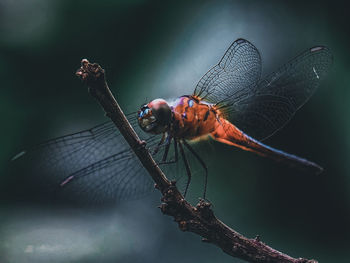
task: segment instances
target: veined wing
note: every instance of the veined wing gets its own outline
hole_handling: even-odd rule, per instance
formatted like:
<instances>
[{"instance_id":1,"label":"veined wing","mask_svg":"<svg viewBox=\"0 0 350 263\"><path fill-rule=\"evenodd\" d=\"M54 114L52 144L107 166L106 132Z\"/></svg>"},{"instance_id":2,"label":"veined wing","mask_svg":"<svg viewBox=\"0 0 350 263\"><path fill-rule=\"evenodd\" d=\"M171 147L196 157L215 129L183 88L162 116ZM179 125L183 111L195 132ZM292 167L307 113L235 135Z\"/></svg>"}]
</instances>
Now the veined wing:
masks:
<instances>
[{"instance_id":1,"label":"veined wing","mask_svg":"<svg viewBox=\"0 0 350 263\"><path fill-rule=\"evenodd\" d=\"M307 50L262 80L260 79L261 73L261 61L259 52L251 43L243 39L237 39L229 48L219 63L206 73L199 82L196 87L194 95L214 103L226 113L228 119L235 125L249 135L260 140L265 139L284 126L301 106L309 99L319 85L320 81L326 74L332 63L332 56L330 51L327 47L319 46Z\"/></svg>"},{"instance_id":2,"label":"veined wing","mask_svg":"<svg viewBox=\"0 0 350 263\"><path fill-rule=\"evenodd\" d=\"M332 62L332 55L329 49L323 46L316 46L305 51L259 82L254 91L236 101L228 106L229 118L234 124L249 135L257 139L262 140L270 136L280 129L292 118L295 113L313 94L319 85L321 80L325 77L331 66Z\"/></svg>"},{"instance_id":3,"label":"veined wing","mask_svg":"<svg viewBox=\"0 0 350 263\"><path fill-rule=\"evenodd\" d=\"M196 87L193 95L197 96L211 103L219 105L227 105L237 102L242 97L249 95L253 91L261 76L261 58L259 52L253 44L244 39L238 39L233 42L218 64L211 69L201 78Z\"/></svg>"},{"instance_id":4,"label":"veined wing","mask_svg":"<svg viewBox=\"0 0 350 263\"><path fill-rule=\"evenodd\" d=\"M66 201L89 203L104 203L115 202L125 199L134 199L153 189L151 181L140 162L118 130L111 121L87 130L53 139L40 144L26 152L23 152L13 158L27 159L33 167L34 181L51 191L55 188L55 193L59 195L59 199ZM143 133L148 147L153 147L156 143L157 136L148 136ZM127 116L134 128L138 128L135 114Z\"/></svg>"}]
</instances>

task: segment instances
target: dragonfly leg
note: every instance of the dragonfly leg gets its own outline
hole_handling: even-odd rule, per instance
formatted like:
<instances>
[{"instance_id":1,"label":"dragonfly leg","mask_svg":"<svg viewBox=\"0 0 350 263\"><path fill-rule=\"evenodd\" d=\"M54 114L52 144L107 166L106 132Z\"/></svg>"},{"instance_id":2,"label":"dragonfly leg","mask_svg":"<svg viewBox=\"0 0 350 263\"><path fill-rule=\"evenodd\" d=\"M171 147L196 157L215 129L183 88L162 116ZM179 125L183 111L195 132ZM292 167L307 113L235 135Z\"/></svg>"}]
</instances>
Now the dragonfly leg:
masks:
<instances>
[{"instance_id":1,"label":"dragonfly leg","mask_svg":"<svg viewBox=\"0 0 350 263\"><path fill-rule=\"evenodd\" d=\"M173 138L171 135L168 135L166 139L166 144L164 153L162 159L162 164L164 161L165 163L168 155L168 153L170 148L171 142Z\"/></svg>"},{"instance_id":2,"label":"dragonfly leg","mask_svg":"<svg viewBox=\"0 0 350 263\"><path fill-rule=\"evenodd\" d=\"M174 146L175 156L174 160L166 161L165 159L163 162L163 160L159 163L157 164L159 165L166 164L170 164L177 163L178 161L178 147L177 149L178 142L176 138L174 138Z\"/></svg>"},{"instance_id":3,"label":"dragonfly leg","mask_svg":"<svg viewBox=\"0 0 350 263\"><path fill-rule=\"evenodd\" d=\"M164 143L166 137L166 133L163 133L161 140L159 142L154 150L152 154L154 155L158 153L159 150L161 145Z\"/></svg>"},{"instance_id":4,"label":"dragonfly leg","mask_svg":"<svg viewBox=\"0 0 350 263\"><path fill-rule=\"evenodd\" d=\"M204 188L203 199L206 200L207 181L208 179L208 170L207 166L200 156L196 153L194 149L184 140L183 141L184 144L187 148L195 157L200 163L204 169L205 171L205 177Z\"/></svg>"},{"instance_id":5,"label":"dragonfly leg","mask_svg":"<svg viewBox=\"0 0 350 263\"><path fill-rule=\"evenodd\" d=\"M178 147L177 149L178 142L176 138L174 138L174 143L175 157L174 163L176 163L178 160Z\"/></svg>"},{"instance_id":6,"label":"dragonfly leg","mask_svg":"<svg viewBox=\"0 0 350 263\"><path fill-rule=\"evenodd\" d=\"M179 141L180 152L182 156L186 170L188 178L186 185L185 191L184 193L184 197L186 196L187 192L188 189L191 181L191 172L189 164L184 151L181 141Z\"/></svg>"}]
</instances>

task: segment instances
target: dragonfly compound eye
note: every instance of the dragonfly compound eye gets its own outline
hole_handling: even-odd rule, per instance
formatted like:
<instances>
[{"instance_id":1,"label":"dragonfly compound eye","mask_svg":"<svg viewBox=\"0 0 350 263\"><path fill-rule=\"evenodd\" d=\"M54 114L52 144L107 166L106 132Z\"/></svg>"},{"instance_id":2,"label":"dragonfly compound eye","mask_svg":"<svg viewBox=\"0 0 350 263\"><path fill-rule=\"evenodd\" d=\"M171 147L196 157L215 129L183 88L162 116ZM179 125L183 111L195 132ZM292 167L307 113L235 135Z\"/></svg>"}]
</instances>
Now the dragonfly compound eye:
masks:
<instances>
[{"instance_id":1,"label":"dragonfly compound eye","mask_svg":"<svg viewBox=\"0 0 350 263\"><path fill-rule=\"evenodd\" d=\"M152 109L153 115L154 115L156 119L158 124L161 125L166 125L170 124L171 120L171 109L168 104L163 104L156 108L154 108Z\"/></svg>"}]
</instances>

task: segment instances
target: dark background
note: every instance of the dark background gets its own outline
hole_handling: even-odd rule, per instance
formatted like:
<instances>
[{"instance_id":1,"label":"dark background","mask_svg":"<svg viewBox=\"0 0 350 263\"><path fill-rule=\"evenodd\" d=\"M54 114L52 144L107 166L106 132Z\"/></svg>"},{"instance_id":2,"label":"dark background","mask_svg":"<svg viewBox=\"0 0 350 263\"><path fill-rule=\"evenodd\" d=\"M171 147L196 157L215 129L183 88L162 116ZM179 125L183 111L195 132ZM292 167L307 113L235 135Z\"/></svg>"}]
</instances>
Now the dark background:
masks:
<instances>
[{"instance_id":1,"label":"dark background","mask_svg":"<svg viewBox=\"0 0 350 263\"><path fill-rule=\"evenodd\" d=\"M350 209L350 178L349 157L350 151L349 58L348 8L341 1L172 1L116 1L0 0L0 111L1 115L0 138L0 166L2 195L0 213L0 262L227 262L242 262L228 256L213 245L200 243L200 237L179 231L175 223L157 210L159 194L153 193L142 201L127 202L108 209L53 208L42 205L29 195L19 196L16 187L24 189L21 178L32 178L33 174L13 174L8 171L9 159L22 149L46 139L87 128L104 121L103 112L74 75L82 57L98 62L106 69L109 84L125 112L135 111L144 102L156 97L172 98L191 93L196 83L204 73L220 59L231 42L238 38L245 38L255 44L262 54L264 75L268 73L305 49L317 45L327 45L335 55L333 68L314 96L282 131L266 141L269 145L311 159L326 168L321 176L306 175L245 152L212 142L210 147L211 151L203 154L210 161L208 198L214 203L214 210L220 219L248 237L261 236L262 240L273 247L296 257L316 258L321 262L348 262Z\"/></svg>"}]
</instances>

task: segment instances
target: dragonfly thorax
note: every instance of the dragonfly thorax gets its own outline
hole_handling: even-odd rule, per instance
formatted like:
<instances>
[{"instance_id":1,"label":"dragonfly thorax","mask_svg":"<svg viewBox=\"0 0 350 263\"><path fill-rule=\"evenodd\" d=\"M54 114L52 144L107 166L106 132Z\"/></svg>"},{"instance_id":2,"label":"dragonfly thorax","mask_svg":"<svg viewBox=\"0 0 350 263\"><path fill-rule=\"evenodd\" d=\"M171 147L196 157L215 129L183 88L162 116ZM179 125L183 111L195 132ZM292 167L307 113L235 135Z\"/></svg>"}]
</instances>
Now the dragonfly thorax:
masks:
<instances>
[{"instance_id":1,"label":"dragonfly thorax","mask_svg":"<svg viewBox=\"0 0 350 263\"><path fill-rule=\"evenodd\" d=\"M155 99L149 103L142 106L138 113L138 122L141 128L146 132L150 133L159 134L165 132L168 128L171 121L172 112L170 107L168 103L163 99Z\"/></svg>"}]
</instances>

